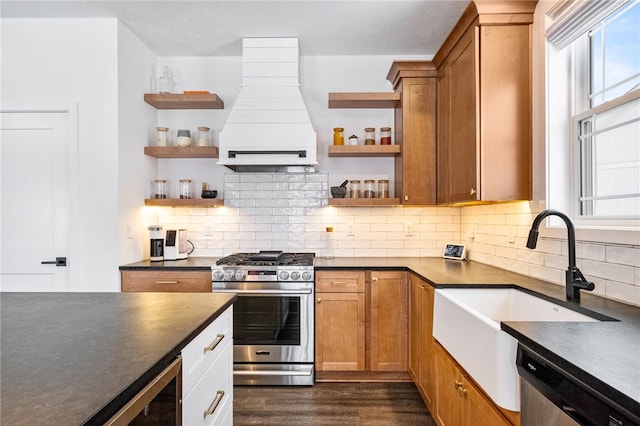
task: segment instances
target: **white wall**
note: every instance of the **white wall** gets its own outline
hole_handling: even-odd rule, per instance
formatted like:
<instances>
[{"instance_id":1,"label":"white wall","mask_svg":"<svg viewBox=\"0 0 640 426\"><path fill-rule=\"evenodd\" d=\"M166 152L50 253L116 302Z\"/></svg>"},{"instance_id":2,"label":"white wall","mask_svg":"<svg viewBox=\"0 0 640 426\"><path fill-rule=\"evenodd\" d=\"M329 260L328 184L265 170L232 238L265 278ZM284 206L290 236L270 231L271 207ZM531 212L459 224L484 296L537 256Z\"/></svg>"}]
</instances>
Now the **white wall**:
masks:
<instances>
[{"instance_id":1,"label":"white wall","mask_svg":"<svg viewBox=\"0 0 640 426\"><path fill-rule=\"evenodd\" d=\"M118 188L117 181L118 167L117 144L118 128L117 21L113 19L2 19L2 102L30 102L74 101L78 103L79 126L78 130L79 160L78 240L75 249L77 257L69 261L78 282L72 283L72 290L91 291L118 290L118 259L117 255L118 237L117 221Z\"/></svg>"},{"instance_id":2,"label":"white wall","mask_svg":"<svg viewBox=\"0 0 640 426\"><path fill-rule=\"evenodd\" d=\"M143 101L144 93L155 91L157 58L154 53L135 36L128 27L119 22L118 29L118 147L118 200L117 231L119 246L118 265L135 262L149 255L147 223L152 222L150 209L145 209L142 201L147 196L150 176L156 175L157 162L151 157L144 155L144 148L148 144L148 138L154 135L157 110Z\"/></svg>"}]
</instances>

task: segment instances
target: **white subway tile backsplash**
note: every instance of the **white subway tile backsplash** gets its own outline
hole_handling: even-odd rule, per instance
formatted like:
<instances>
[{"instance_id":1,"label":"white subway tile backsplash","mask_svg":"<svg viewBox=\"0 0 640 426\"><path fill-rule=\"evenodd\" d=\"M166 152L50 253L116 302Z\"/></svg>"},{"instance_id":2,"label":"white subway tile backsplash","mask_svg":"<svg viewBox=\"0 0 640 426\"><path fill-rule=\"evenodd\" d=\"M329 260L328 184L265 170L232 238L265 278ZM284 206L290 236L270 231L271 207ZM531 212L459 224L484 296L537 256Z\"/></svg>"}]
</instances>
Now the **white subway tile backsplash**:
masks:
<instances>
[{"instance_id":1,"label":"white subway tile backsplash","mask_svg":"<svg viewBox=\"0 0 640 426\"><path fill-rule=\"evenodd\" d=\"M634 268L630 266L586 260L582 260L579 267L584 275L597 277L615 281L626 284L634 284Z\"/></svg>"},{"instance_id":2,"label":"white subway tile backsplash","mask_svg":"<svg viewBox=\"0 0 640 426\"><path fill-rule=\"evenodd\" d=\"M636 267L640 267L640 247L616 246L606 246L606 254L605 256L606 262L627 265Z\"/></svg>"}]
</instances>

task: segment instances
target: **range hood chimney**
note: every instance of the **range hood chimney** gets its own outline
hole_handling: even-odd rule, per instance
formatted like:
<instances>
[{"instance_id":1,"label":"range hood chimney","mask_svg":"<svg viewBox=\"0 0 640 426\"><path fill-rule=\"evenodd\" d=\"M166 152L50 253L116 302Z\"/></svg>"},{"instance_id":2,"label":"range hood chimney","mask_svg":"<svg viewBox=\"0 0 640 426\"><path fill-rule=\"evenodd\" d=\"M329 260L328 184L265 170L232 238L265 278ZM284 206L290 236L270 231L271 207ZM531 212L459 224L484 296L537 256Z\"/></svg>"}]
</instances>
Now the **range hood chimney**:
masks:
<instances>
[{"instance_id":1,"label":"range hood chimney","mask_svg":"<svg viewBox=\"0 0 640 426\"><path fill-rule=\"evenodd\" d=\"M299 46L297 38L243 38L243 78L240 92L219 137L219 163L237 171L315 171L317 160L316 135L314 131L299 88Z\"/></svg>"}]
</instances>

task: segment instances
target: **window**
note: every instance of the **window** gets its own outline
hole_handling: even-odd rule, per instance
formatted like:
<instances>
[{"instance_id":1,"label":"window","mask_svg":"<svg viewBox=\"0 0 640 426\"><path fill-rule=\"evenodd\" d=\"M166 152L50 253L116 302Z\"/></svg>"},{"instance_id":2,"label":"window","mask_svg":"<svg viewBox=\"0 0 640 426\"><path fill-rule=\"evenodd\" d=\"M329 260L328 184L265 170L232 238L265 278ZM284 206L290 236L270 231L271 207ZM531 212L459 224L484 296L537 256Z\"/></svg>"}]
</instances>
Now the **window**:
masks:
<instances>
[{"instance_id":1,"label":"window","mask_svg":"<svg viewBox=\"0 0 640 426\"><path fill-rule=\"evenodd\" d=\"M548 65L548 78L561 78L564 82L548 84L548 108L549 140L560 144L563 137L570 141L564 154L549 163L559 165L564 161L569 163L565 170L569 175L565 184L564 198L569 194L571 199L564 203L577 223L596 226L611 225L628 225L637 226L640 215L640 0L616 0L607 2L569 2L570 8L563 4L565 8L546 32L549 44ZM554 185L558 176L557 172L548 174L548 188ZM559 96L568 97L564 102L553 103ZM566 118L562 120L552 117L563 112ZM570 130L562 133L559 129L562 125ZM557 204L550 203L551 208L557 208ZM559 88L566 90L552 93ZM553 156L553 149L547 150Z\"/></svg>"}]
</instances>

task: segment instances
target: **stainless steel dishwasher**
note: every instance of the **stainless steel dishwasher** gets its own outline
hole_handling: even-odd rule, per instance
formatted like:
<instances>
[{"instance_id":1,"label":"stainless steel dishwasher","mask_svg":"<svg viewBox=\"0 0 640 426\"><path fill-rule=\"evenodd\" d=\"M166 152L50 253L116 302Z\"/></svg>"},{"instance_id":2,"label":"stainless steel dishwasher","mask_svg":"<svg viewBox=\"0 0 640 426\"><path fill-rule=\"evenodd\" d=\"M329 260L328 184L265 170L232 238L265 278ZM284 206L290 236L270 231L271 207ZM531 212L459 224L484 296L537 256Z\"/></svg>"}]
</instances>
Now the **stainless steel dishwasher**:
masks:
<instances>
[{"instance_id":1,"label":"stainless steel dishwasher","mask_svg":"<svg viewBox=\"0 0 640 426\"><path fill-rule=\"evenodd\" d=\"M578 380L536 353L519 344L517 356L517 366L521 379L521 426L539 426L543 425L564 426L574 425L599 426L640 426L640 417L624 409L611 400L589 388Z\"/></svg>"}]
</instances>

